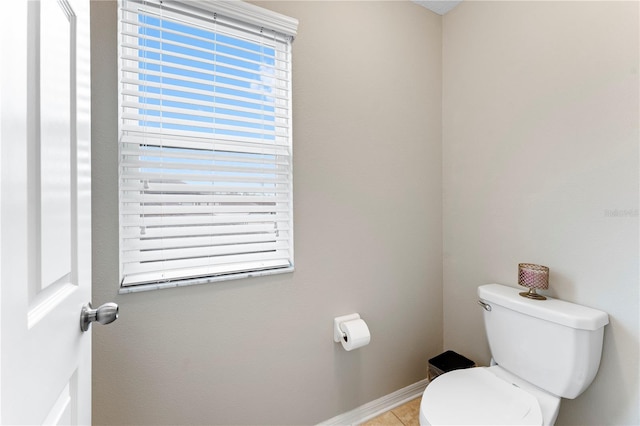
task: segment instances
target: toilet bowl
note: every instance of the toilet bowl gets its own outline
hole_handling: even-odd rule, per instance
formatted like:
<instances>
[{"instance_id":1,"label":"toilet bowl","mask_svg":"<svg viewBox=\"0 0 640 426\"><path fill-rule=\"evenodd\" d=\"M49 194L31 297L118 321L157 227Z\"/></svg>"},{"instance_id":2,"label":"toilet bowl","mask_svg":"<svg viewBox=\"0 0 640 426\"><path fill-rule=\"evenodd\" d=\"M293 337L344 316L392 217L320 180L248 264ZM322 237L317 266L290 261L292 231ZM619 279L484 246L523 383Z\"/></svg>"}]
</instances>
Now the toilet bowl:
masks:
<instances>
[{"instance_id":1,"label":"toilet bowl","mask_svg":"<svg viewBox=\"0 0 640 426\"><path fill-rule=\"evenodd\" d=\"M478 367L452 371L438 377L425 389L420 408L420 425L426 425L548 425L553 425L559 412L560 398L534 386L496 365L492 367Z\"/></svg>"},{"instance_id":2,"label":"toilet bowl","mask_svg":"<svg viewBox=\"0 0 640 426\"><path fill-rule=\"evenodd\" d=\"M492 356L492 366L455 370L436 377L425 389L420 406L420 425L505 425L553 425L558 415L562 398L575 399L591 384L598 370L601 358L604 328L609 321L606 312L551 298L543 301L524 298L519 295L518 289L497 284L489 284L477 288L488 341Z\"/></svg>"}]
</instances>

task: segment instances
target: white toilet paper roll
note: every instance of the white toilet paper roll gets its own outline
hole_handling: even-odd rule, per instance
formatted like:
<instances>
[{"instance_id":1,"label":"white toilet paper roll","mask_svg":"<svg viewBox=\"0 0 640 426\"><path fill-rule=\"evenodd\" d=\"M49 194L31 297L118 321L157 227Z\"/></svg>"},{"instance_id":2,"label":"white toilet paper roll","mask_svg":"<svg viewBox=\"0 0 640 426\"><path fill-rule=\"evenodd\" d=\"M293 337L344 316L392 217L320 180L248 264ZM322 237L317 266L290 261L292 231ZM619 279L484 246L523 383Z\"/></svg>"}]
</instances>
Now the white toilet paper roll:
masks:
<instances>
[{"instance_id":1,"label":"white toilet paper roll","mask_svg":"<svg viewBox=\"0 0 640 426\"><path fill-rule=\"evenodd\" d=\"M340 329L346 334L343 337L341 342L344 349L348 351L359 348L370 343L370 332L366 323L361 319L357 319L355 320L347 321L340 324Z\"/></svg>"}]
</instances>

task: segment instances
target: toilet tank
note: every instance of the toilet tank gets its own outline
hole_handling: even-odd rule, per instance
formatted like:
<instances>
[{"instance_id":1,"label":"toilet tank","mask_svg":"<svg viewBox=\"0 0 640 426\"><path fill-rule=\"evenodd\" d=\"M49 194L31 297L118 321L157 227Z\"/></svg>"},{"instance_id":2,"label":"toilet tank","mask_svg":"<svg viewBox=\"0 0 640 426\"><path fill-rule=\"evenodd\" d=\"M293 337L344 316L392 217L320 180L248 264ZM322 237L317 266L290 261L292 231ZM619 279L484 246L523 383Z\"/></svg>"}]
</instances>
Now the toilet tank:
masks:
<instances>
[{"instance_id":1,"label":"toilet tank","mask_svg":"<svg viewBox=\"0 0 640 426\"><path fill-rule=\"evenodd\" d=\"M552 298L543 301L528 299L519 295L520 289L497 284L489 284L478 287L478 297L487 305L483 314L487 336L493 359L498 365L525 380L557 396L572 399L580 395L592 382L598 370L602 351L604 327L609 322L607 313L594 309Z\"/></svg>"}]
</instances>

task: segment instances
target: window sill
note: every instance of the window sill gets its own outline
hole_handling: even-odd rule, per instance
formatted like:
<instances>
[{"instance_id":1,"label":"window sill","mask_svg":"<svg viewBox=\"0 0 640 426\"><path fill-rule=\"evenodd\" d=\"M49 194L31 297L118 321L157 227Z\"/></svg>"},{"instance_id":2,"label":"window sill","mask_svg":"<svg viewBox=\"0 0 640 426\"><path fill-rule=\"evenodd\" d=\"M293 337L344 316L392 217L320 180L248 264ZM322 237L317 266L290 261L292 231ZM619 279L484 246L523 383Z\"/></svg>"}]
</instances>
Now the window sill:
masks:
<instances>
[{"instance_id":1,"label":"window sill","mask_svg":"<svg viewBox=\"0 0 640 426\"><path fill-rule=\"evenodd\" d=\"M210 277L161 283L134 285L136 286L122 287L119 290L119 294L126 294L171 288L182 287L205 284L254 277L290 273L294 272L294 267L288 267L277 269L260 271L248 272L236 274Z\"/></svg>"}]
</instances>

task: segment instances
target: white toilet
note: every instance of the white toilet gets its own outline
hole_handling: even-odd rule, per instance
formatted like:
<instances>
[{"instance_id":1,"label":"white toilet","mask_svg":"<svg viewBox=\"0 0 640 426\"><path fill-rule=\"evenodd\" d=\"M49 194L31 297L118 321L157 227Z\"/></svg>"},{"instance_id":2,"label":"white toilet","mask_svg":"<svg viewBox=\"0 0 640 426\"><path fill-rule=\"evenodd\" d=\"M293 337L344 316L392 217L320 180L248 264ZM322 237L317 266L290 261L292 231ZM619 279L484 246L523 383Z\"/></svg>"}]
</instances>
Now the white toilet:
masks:
<instances>
[{"instance_id":1,"label":"white toilet","mask_svg":"<svg viewBox=\"0 0 640 426\"><path fill-rule=\"evenodd\" d=\"M520 297L518 289L497 284L489 284L478 287L479 303L484 309L484 322L492 357L492 366L455 370L439 376L428 385L422 397L420 412L420 425L504 425L553 425L558 415L561 398L575 399L591 384L599 368L602 350L604 326L609 322L606 312L551 298L541 301Z\"/></svg>"}]
</instances>

